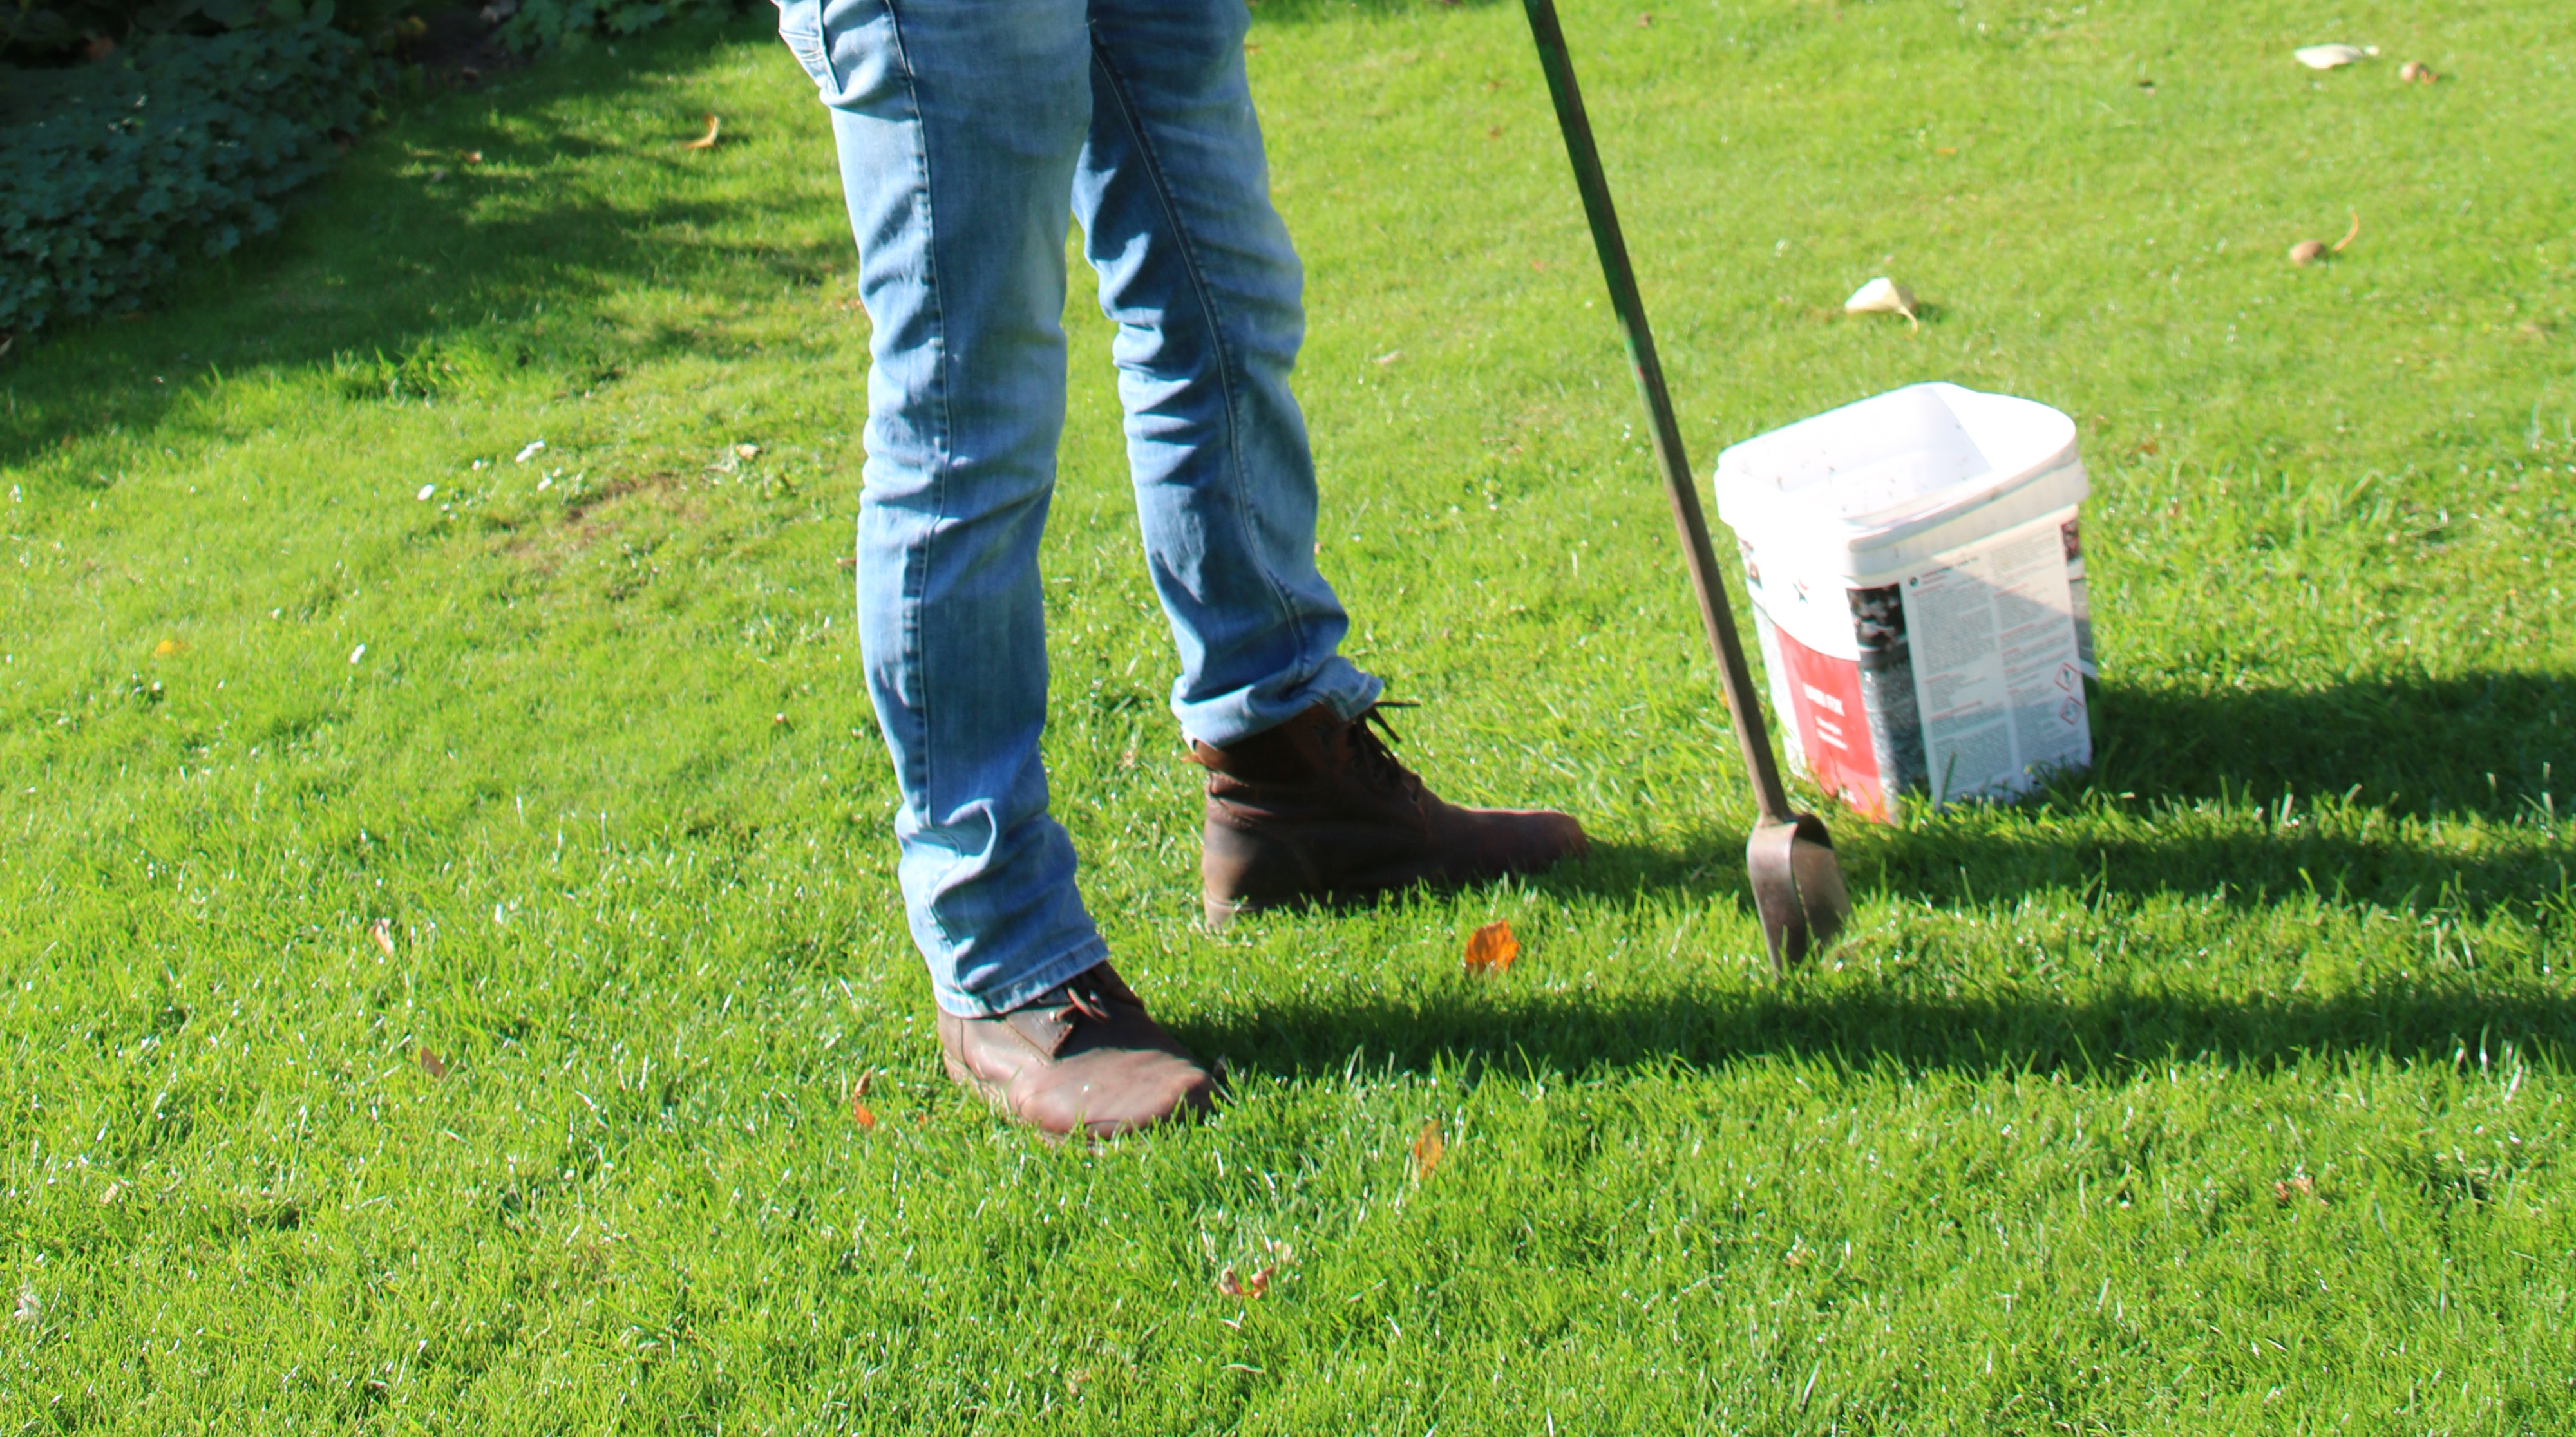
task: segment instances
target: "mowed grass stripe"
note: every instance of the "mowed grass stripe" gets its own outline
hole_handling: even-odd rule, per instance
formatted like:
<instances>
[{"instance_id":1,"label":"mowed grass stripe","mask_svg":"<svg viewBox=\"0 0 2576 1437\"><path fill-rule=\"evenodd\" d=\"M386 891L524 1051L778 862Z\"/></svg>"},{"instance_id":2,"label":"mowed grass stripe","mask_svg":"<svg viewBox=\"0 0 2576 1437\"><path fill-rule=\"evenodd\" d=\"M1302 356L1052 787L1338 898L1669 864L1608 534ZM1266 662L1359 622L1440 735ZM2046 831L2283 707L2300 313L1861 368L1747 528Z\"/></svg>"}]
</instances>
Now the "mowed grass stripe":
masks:
<instances>
[{"instance_id":1,"label":"mowed grass stripe","mask_svg":"<svg viewBox=\"0 0 2576 1437\"><path fill-rule=\"evenodd\" d=\"M1697 463L1760 429L1922 377L2032 395L2076 415L2095 486L2085 530L2104 658L2095 768L2017 806L1836 823L1860 909L1836 962L1772 982L1739 870L1749 812L1542 87L1515 9L1263 3L1247 55L1310 290L1303 393L1327 480L1321 559L1355 611L1351 650L1413 699L1400 751L1451 796L1572 806L1597 837L1592 861L1528 883L1196 930L1194 779L1164 707L1170 649L1137 556L1104 329L1077 260L1067 309L1075 378L1047 566L1056 796L1122 968L1235 1088L1212 1124L1098 1150L1047 1148L948 1088L892 883L891 786L860 688L848 606L866 342L822 118L763 18L564 53L372 133L283 238L209 268L141 320L52 336L0 372L8 561L0 570L0 1195L10 1234L0 1404L13 1429L1800 1431L2562 1431L2576 1414L2569 1167L2569 543L2576 462L2576 204L2556 180L2576 32L2494 4L2346 12L2329 35L2286 7L1801 5L1653 13L1577 4L1567 20ZM1833 313L1878 272L1933 303L1920 332ZM1460 945L1504 917L1524 947L1508 975L1470 980ZM2313 76L2287 49L2347 36L2383 47L2375 63ZM2358 210L2363 238L2323 267L2282 258ZM1272 1265L1264 1298L1217 1291Z\"/></svg>"}]
</instances>

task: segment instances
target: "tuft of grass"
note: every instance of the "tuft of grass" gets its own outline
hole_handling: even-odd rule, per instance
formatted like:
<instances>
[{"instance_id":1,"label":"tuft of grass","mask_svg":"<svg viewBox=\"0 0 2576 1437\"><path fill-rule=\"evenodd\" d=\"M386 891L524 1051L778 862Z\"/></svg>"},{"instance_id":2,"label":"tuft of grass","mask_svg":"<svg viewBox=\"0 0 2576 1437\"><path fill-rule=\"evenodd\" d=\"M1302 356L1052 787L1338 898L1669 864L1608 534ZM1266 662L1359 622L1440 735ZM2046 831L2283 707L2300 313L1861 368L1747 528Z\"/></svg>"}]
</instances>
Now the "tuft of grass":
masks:
<instances>
[{"instance_id":1,"label":"tuft of grass","mask_svg":"<svg viewBox=\"0 0 2576 1437\"><path fill-rule=\"evenodd\" d=\"M1039 1144L947 1087L893 887L889 776L859 686L847 612L866 336L821 113L758 19L570 52L373 134L287 235L207 269L147 318L54 337L0 369L8 563L0 566L0 1299L0 1416L10 1430L2126 1431L2563 1431L2576 1424L2570 843L2554 770L2571 759L2576 276L2567 18L2488 3L2348 10L2332 28L2383 47L2377 64L2312 76L2286 52L2324 34L2287 7L1800 4L1669 13L1576 3L1569 27L1692 444L1700 450L1917 378L2030 394L2076 415L2096 488L2085 523L2104 659L2095 768L2019 805L1835 822L1860 907L1834 961L1770 982L1736 856L1749 815L1542 87L1513 8L1270 3L1248 53L1313 319L1301 384L1327 479L1322 559L1356 614L1352 652L1417 700L1402 751L1448 796L1568 806L1599 840L1591 861L1534 881L1197 930L1194 790L1163 700L1171 659L1133 544L1104 324L1074 275L1075 391L1048 547L1054 788L1121 967L1235 1090L1212 1123L1100 1149ZM1929 301L1921 331L1834 313L1878 272ZM1496 917L1523 943L1507 976L1469 979L1460 945ZM2320 267L2283 258L2359 211L2363 238ZM1217 1289L1269 1266L1263 1298Z\"/></svg>"}]
</instances>

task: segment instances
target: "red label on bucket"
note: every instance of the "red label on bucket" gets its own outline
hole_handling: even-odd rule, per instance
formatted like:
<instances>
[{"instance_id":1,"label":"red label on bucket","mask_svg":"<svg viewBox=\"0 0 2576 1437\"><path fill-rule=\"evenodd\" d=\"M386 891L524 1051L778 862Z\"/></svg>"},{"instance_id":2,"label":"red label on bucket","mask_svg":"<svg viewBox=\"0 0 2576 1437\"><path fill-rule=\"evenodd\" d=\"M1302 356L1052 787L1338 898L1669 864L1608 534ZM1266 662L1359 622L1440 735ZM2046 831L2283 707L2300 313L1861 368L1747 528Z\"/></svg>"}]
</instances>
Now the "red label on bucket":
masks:
<instances>
[{"instance_id":1,"label":"red label on bucket","mask_svg":"<svg viewBox=\"0 0 2576 1437\"><path fill-rule=\"evenodd\" d=\"M1856 661L1832 657L1811 649L1784 630L1776 630L1776 641L1792 709L1792 724L1808 770L1816 783L1871 819L1885 822L1889 816Z\"/></svg>"}]
</instances>

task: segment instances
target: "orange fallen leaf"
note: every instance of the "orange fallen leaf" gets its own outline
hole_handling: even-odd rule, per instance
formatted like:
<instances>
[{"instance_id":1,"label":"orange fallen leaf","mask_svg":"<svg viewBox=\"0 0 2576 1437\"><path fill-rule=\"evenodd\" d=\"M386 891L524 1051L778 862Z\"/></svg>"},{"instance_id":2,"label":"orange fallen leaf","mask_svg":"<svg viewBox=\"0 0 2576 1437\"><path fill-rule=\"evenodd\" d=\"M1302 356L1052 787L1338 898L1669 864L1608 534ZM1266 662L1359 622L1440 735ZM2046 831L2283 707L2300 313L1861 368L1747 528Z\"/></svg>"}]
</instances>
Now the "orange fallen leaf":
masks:
<instances>
[{"instance_id":1,"label":"orange fallen leaf","mask_svg":"<svg viewBox=\"0 0 2576 1437\"><path fill-rule=\"evenodd\" d=\"M721 129L721 121L718 115L711 113L705 116L707 128L705 134L699 138L685 143L684 148L691 150L709 150L715 146Z\"/></svg>"},{"instance_id":2,"label":"orange fallen leaf","mask_svg":"<svg viewBox=\"0 0 2576 1437\"><path fill-rule=\"evenodd\" d=\"M877 1119L869 1107L855 1095L851 1101L851 1113L854 1121L862 1131L873 1131L877 1125Z\"/></svg>"},{"instance_id":3,"label":"orange fallen leaf","mask_svg":"<svg viewBox=\"0 0 2576 1437\"><path fill-rule=\"evenodd\" d=\"M1220 1295L1236 1298L1243 1298L1247 1293L1232 1267L1229 1266L1223 1269L1216 1283L1216 1289Z\"/></svg>"},{"instance_id":4,"label":"orange fallen leaf","mask_svg":"<svg viewBox=\"0 0 2576 1437\"><path fill-rule=\"evenodd\" d=\"M1255 1300L1264 1297L1276 1271L1276 1265L1266 1265L1254 1273L1244 1288L1246 1294Z\"/></svg>"},{"instance_id":5,"label":"orange fallen leaf","mask_svg":"<svg viewBox=\"0 0 2576 1437\"><path fill-rule=\"evenodd\" d=\"M450 1071L448 1064L425 1045L418 1049L417 1061L425 1073L433 1080L444 1079Z\"/></svg>"},{"instance_id":6,"label":"orange fallen leaf","mask_svg":"<svg viewBox=\"0 0 2576 1437\"><path fill-rule=\"evenodd\" d=\"M1464 965L1470 974L1497 974L1507 971L1517 957L1519 945L1507 920L1498 920L1479 927L1471 936L1465 948Z\"/></svg>"},{"instance_id":7,"label":"orange fallen leaf","mask_svg":"<svg viewBox=\"0 0 2576 1437\"><path fill-rule=\"evenodd\" d=\"M1425 1121L1411 1147L1417 1181L1425 1180L1442 1160L1445 1152L1445 1144L1439 1120L1435 1118Z\"/></svg>"},{"instance_id":8,"label":"orange fallen leaf","mask_svg":"<svg viewBox=\"0 0 2576 1437\"><path fill-rule=\"evenodd\" d=\"M371 928L371 938L387 958L395 957L396 952L389 919L379 918Z\"/></svg>"}]
</instances>

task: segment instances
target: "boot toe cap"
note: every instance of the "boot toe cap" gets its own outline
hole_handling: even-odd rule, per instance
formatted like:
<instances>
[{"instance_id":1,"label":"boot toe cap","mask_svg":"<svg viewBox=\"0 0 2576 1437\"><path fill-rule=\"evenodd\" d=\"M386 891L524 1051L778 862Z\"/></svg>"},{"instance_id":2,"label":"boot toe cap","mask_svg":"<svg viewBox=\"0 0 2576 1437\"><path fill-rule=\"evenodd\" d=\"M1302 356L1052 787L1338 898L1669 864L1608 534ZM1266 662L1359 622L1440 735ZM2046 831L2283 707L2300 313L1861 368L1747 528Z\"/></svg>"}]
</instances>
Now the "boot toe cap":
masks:
<instances>
[{"instance_id":1,"label":"boot toe cap","mask_svg":"<svg viewBox=\"0 0 2576 1437\"><path fill-rule=\"evenodd\" d=\"M1093 1137L1114 1137L1211 1110L1217 1085L1211 1072L1179 1054L1125 1052L1099 1062L1071 1061L1049 1075L1052 1080L1014 1095L1012 1106L1017 1114L1050 1135L1082 1131Z\"/></svg>"}]
</instances>

